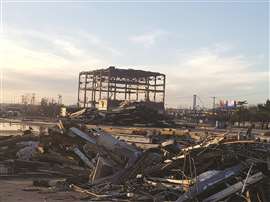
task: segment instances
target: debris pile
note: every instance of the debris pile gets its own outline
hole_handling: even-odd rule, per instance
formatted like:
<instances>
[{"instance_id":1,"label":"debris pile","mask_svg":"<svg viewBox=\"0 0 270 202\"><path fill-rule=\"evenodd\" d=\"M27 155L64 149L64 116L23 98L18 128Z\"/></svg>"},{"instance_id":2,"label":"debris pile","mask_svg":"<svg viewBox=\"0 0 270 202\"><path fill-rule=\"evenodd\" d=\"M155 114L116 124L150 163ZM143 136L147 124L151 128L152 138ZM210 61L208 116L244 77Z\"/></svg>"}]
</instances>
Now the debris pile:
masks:
<instances>
[{"instance_id":1,"label":"debris pile","mask_svg":"<svg viewBox=\"0 0 270 202\"><path fill-rule=\"evenodd\" d=\"M70 115L70 118L82 120L86 123L97 124L123 125L132 125L155 126L166 126L174 124L170 118L162 112L162 113L157 109L150 105L144 102L122 102L120 106L111 110L105 111L100 111L96 109L83 109Z\"/></svg>"},{"instance_id":2,"label":"debris pile","mask_svg":"<svg viewBox=\"0 0 270 202\"><path fill-rule=\"evenodd\" d=\"M51 176L60 176L66 178L65 182L56 185L67 191L72 190L84 194L89 201L175 201L179 202L194 201L208 202L213 201L270 201L269 195L270 147L269 143L261 142L254 140L234 140L227 138L228 134L208 135L200 140L183 144L176 143L176 141L170 140L160 143L158 147L144 150L133 144L120 140L100 129L94 128L88 128L84 125L68 121L60 122L57 127L49 129L48 133L37 136L30 134L19 136L0 137L0 176L28 176L41 178ZM34 184L45 186L49 186L47 182L42 180L35 180Z\"/></svg>"}]
</instances>

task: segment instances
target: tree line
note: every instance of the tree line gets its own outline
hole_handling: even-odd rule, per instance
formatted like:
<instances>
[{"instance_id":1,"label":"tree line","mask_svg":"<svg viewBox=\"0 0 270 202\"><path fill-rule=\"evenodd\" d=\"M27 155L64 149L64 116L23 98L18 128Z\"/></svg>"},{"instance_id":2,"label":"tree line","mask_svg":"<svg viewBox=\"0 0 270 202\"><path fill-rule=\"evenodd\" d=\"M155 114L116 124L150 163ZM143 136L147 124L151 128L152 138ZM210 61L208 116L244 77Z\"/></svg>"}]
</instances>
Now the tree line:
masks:
<instances>
[{"instance_id":1,"label":"tree line","mask_svg":"<svg viewBox=\"0 0 270 202\"><path fill-rule=\"evenodd\" d=\"M234 124L236 121L239 125L243 124L244 126L245 122L256 123L260 123L261 130L262 129L269 129L270 117L270 100L268 99L265 103L252 106L241 106L236 109L232 114L230 118L230 121Z\"/></svg>"}]
</instances>

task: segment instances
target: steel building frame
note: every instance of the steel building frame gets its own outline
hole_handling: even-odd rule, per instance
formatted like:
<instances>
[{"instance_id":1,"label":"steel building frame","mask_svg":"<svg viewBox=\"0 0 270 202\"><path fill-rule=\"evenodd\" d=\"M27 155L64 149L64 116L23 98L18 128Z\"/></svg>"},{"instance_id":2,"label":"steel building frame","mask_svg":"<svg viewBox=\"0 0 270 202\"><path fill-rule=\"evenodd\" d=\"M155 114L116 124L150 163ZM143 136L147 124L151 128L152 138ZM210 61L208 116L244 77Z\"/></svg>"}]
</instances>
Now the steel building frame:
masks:
<instances>
[{"instance_id":1,"label":"steel building frame","mask_svg":"<svg viewBox=\"0 0 270 202\"><path fill-rule=\"evenodd\" d=\"M133 101L138 101L153 102L158 103L164 106L165 96L165 89L166 75L156 72L144 71L140 70L128 69L119 69L114 67L110 67L106 69L101 69L90 71L84 71L79 73L78 94L78 107L84 107L96 106L100 100L114 100L122 101L126 100Z\"/></svg>"}]
</instances>

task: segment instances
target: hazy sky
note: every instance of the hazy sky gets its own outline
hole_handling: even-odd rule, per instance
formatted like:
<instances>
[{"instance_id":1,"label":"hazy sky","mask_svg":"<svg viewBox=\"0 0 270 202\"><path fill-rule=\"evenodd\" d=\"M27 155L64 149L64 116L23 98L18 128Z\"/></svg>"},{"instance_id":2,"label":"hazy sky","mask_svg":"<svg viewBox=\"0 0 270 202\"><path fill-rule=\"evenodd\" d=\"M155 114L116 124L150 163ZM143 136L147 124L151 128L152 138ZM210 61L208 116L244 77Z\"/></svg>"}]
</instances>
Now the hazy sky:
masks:
<instances>
[{"instance_id":1,"label":"hazy sky","mask_svg":"<svg viewBox=\"0 0 270 202\"><path fill-rule=\"evenodd\" d=\"M19 99L21 94L34 92L40 96L52 96L57 97L59 93L63 95L63 100L65 104L75 103L77 96L77 81L79 71L114 66L124 68L134 68L161 72L167 74L166 101L167 106L190 106L192 102L192 95L197 94L206 107L212 104L211 96L216 96L220 99L247 99L250 104L262 102L269 98L269 2L254 3L244 2L193 2L189 3L185 2L126 2L116 1L112 2L68 1L21 1L3 0L2 15L3 29L0 40L1 52L1 63L0 67L3 73L4 102L12 102Z\"/></svg>"}]
</instances>

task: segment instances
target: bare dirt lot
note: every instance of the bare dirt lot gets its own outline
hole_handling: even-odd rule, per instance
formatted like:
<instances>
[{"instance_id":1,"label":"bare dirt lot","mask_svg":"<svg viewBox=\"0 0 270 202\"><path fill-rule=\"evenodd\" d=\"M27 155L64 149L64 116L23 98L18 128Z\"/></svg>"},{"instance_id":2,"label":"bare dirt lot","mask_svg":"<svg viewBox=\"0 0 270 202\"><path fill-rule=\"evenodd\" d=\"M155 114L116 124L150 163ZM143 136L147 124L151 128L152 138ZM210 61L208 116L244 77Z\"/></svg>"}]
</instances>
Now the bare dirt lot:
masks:
<instances>
[{"instance_id":1,"label":"bare dirt lot","mask_svg":"<svg viewBox=\"0 0 270 202\"><path fill-rule=\"evenodd\" d=\"M78 193L70 191L71 192L56 192L50 189L51 188L37 187L33 186L32 180L26 179L9 179L7 180L0 180L0 202L20 202L18 201L25 202L57 202L61 201L70 202L74 202L81 201L80 199L84 197Z\"/></svg>"}]
</instances>

